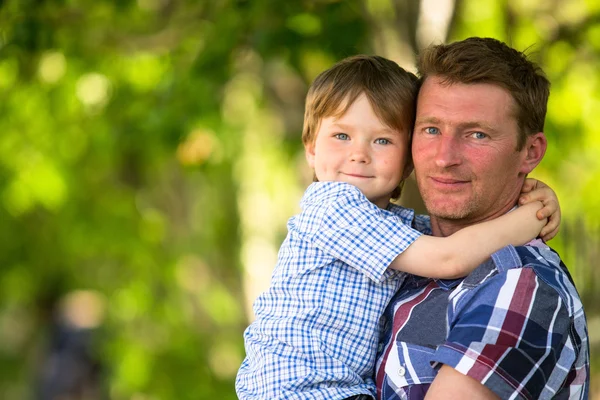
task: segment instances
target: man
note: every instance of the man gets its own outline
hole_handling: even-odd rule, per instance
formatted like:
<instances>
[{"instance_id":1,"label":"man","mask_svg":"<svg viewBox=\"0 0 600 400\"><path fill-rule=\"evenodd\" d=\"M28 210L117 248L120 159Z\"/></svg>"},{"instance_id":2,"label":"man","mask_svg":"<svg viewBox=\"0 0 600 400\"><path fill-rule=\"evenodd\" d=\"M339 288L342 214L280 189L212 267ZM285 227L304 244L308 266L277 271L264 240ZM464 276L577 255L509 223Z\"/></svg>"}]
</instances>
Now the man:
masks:
<instances>
[{"instance_id":1,"label":"man","mask_svg":"<svg viewBox=\"0 0 600 400\"><path fill-rule=\"evenodd\" d=\"M414 277L405 282L387 309L376 374L378 397L382 399L428 398L459 399L490 399L587 398L589 389L589 348L585 318L581 302L567 270L556 253L538 239L524 247L505 247L463 280L438 280ZM417 66L423 84L419 93L412 151L417 182L431 219L431 231L434 236L446 236L464 227L502 215L515 207L524 179L542 160L547 144L543 129L550 84L542 71L523 54L494 39L470 38L460 42L430 47L421 54Z\"/></svg>"}]
</instances>

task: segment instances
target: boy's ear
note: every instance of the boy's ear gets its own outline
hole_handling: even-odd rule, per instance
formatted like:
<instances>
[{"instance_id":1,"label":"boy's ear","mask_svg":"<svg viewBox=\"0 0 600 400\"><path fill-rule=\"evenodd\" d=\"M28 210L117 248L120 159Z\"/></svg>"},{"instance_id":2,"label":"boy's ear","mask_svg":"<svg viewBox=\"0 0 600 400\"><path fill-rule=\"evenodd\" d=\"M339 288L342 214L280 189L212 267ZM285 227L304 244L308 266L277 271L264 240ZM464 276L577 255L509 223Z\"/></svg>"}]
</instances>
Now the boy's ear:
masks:
<instances>
[{"instance_id":1,"label":"boy's ear","mask_svg":"<svg viewBox=\"0 0 600 400\"><path fill-rule=\"evenodd\" d=\"M304 145L305 149L305 155L307 162L312 170L314 167L315 153L314 144L310 143Z\"/></svg>"},{"instance_id":2,"label":"boy's ear","mask_svg":"<svg viewBox=\"0 0 600 400\"><path fill-rule=\"evenodd\" d=\"M525 156L522 162L520 172L526 174L530 173L541 161L544 156L547 146L547 140L543 132L539 132L535 134L528 137L524 148Z\"/></svg>"}]
</instances>

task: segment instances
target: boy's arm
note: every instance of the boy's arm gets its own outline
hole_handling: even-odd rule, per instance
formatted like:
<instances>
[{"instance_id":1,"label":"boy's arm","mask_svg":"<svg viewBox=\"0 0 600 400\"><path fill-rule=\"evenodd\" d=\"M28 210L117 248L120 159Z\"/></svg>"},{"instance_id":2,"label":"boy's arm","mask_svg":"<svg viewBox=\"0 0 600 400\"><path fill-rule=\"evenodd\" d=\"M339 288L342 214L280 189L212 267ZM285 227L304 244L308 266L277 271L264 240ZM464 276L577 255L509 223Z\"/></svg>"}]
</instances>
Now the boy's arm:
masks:
<instances>
[{"instance_id":1,"label":"boy's arm","mask_svg":"<svg viewBox=\"0 0 600 400\"><path fill-rule=\"evenodd\" d=\"M421 236L402 253L395 258L390 267L394 269L425 277L450 279L465 276L488 258L491 254L508 245L522 245L535 238L546 223L546 219L540 221L535 214L542 206L542 202L533 202L520 207L498 218L464 228L447 237Z\"/></svg>"},{"instance_id":2,"label":"boy's arm","mask_svg":"<svg viewBox=\"0 0 600 400\"><path fill-rule=\"evenodd\" d=\"M557 196L551 188L542 182L532 178L527 178L524 183L521 190L521 196L519 199L519 204L526 204L533 201L541 201L544 207L537 212L538 219L548 218L548 223L542 230L539 236L546 242L556 236L558 232L561 218L561 211Z\"/></svg>"},{"instance_id":3,"label":"boy's arm","mask_svg":"<svg viewBox=\"0 0 600 400\"><path fill-rule=\"evenodd\" d=\"M381 282L388 279L388 268L397 255L402 253L422 234L409 225L413 216L412 212L402 213L400 209L392 212L381 209L371 202L353 185L330 182L324 182L319 185L329 194L325 200L323 196L311 198L310 204L304 204L302 213L298 215L292 225L301 225L306 228L300 232L288 222L288 228L295 231L313 249L317 249L324 254L345 263L376 282Z\"/></svg>"}]
</instances>

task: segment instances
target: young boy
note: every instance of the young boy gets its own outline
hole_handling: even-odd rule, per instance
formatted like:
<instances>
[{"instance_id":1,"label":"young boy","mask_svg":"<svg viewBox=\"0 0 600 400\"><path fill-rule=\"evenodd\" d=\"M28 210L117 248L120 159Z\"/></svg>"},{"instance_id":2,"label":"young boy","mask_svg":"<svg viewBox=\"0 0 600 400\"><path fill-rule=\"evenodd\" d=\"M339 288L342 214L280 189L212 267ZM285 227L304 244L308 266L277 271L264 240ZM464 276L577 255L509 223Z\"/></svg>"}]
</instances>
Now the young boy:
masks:
<instances>
[{"instance_id":1,"label":"young boy","mask_svg":"<svg viewBox=\"0 0 600 400\"><path fill-rule=\"evenodd\" d=\"M239 399L344 399L362 395L375 396L375 386L372 379L380 327L380 316L406 275L401 272L436 278L456 278L466 275L496 251L507 245L522 245L536 237L545 224L535 216L543 204L537 201L518 208L500 218L461 230L449 237L441 238L423 235L420 231L429 233L426 217L414 217L413 211L391 204L389 200L399 195L402 183L412 170L409 149L419 80L393 62L380 57L356 56L342 61L317 77L307 95L303 139L308 163L315 170L315 182L307 190L302 201L302 212L289 220L287 237L282 245L269 289L258 298L254 305L256 320L244 333L247 356L238 372L236 389ZM553 197L540 190L529 193L529 198ZM547 217L558 208L545 207L541 213ZM546 226L545 231L551 233L557 226Z\"/></svg>"}]
</instances>

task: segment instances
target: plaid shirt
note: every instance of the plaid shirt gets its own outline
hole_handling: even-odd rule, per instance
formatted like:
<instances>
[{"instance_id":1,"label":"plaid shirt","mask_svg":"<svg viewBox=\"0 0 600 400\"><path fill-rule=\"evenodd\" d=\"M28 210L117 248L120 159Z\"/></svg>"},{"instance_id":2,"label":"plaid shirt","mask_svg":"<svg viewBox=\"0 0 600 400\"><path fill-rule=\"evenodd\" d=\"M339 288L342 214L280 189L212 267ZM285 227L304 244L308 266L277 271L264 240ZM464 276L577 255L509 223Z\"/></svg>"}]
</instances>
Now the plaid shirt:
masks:
<instances>
[{"instance_id":1,"label":"plaid shirt","mask_svg":"<svg viewBox=\"0 0 600 400\"><path fill-rule=\"evenodd\" d=\"M287 237L282 245L269 289L258 297L254 304L256 319L244 333L246 357L240 368L236 381L236 391L239 399L340 399L360 394L375 395L373 376L380 326L380 319L389 301L402 282L404 274L388 269L389 264L421 234L410 227L414 215L412 211L393 205L384 210L374 205L353 185L334 182L312 183L301 202L302 212L289 220Z\"/></svg>"},{"instance_id":2,"label":"plaid shirt","mask_svg":"<svg viewBox=\"0 0 600 400\"><path fill-rule=\"evenodd\" d=\"M482 383L503 399L587 399L589 390L589 347L585 316L580 299L567 270L557 254L538 239L526 246L516 247L508 246L493 255L491 260L483 264L463 280L446 281L414 277L407 279L386 310L387 326L381 343L376 376L379 399L422 399L436 375L436 367L446 364Z\"/></svg>"}]
</instances>

